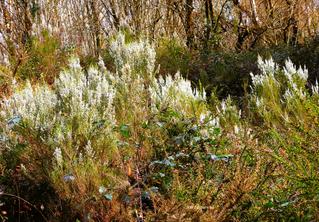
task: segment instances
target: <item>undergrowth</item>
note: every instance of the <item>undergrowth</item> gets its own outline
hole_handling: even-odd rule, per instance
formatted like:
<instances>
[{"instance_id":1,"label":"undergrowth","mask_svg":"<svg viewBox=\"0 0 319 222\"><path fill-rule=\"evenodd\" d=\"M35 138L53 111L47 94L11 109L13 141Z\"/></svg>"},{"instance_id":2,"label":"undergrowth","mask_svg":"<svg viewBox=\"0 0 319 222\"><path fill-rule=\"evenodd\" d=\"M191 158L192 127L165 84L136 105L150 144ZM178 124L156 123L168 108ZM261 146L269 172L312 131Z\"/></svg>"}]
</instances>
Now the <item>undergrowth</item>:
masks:
<instances>
[{"instance_id":1,"label":"undergrowth","mask_svg":"<svg viewBox=\"0 0 319 222\"><path fill-rule=\"evenodd\" d=\"M110 45L109 55L114 62L114 71L108 71L102 59L94 66L83 70L77 57L72 57L67 68L56 77L53 84L32 84L28 81L21 85L11 80L12 95L2 99L0 117L1 219L12 221L32 221L36 220L51 221L312 221L318 220L318 131L319 93L318 84L306 88L308 74L305 68L296 68L289 59L282 68L271 60L258 59L260 75L251 74L251 92L247 98L247 106L244 113L236 106L231 97L220 101L213 92L208 98L204 89L192 87L191 82L183 78L178 72L174 75L159 75L154 46L145 41L126 42L124 35L119 34Z\"/></svg>"}]
</instances>

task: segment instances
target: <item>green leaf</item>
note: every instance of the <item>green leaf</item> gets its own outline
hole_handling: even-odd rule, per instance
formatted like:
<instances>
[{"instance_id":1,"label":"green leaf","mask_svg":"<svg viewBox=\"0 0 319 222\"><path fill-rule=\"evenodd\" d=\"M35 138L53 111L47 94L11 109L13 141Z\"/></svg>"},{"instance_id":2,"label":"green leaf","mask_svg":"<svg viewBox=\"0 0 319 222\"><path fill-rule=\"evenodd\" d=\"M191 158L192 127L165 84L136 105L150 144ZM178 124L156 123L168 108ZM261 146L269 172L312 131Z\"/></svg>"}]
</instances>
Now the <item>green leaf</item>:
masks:
<instances>
[{"instance_id":1,"label":"green leaf","mask_svg":"<svg viewBox=\"0 0 319 222\"><path fill-rule=\"evenodd\" d=\"M129 126L125 124L123 124L119 127L121 128L119 129L122 136L126 138L129 138L130 136Z\"/></svg>"},{"instance_id":2,"label":"green leaf","mask_svg":"<svg viewBox=\"0 0 319 222\"><path fill-rule=\"evenodd\" d=\"M214 127L214 135L216 135L216 136L220 134L221 130L221 129L216 127L215 129Z\"/></svg>"},{"instance_id":3,"label":"green leaf","mask_svg":"<svg viewBox=\"0 0 319 222\"><path fill-rule=\"evenodd\" d=\"M267 208L270 208L274 206L273 202L271 201L267 202L264 206Z\"/></svg>"}]
</instances>

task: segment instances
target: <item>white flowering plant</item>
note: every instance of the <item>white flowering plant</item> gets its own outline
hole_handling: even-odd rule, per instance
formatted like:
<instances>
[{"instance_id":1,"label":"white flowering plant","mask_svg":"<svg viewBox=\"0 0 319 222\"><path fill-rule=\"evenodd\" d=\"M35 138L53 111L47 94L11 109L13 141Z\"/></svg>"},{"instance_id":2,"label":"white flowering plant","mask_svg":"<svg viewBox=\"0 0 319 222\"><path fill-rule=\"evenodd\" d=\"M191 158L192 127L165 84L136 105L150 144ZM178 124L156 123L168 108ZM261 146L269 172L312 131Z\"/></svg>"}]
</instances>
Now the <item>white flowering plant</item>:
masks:
<instances>
[{"instance_id":1,"label":"white flowering plant","mask_svg":"<svg viewBox=\"0 0 319 222\"><path fill-rule=\"evenodd\" d=\"M1 117L6 123L2 135L8 140L5 152L15 152L16 147L21 143L25 148L24 152L28 157L28 161L24 163L26 167L33 170L29 172L31 177L40 178L50 178L50 184L65 198L71 198L74 194L73 189L77 189L81 194L94 195L99 186L106 183L115 184L120 182L112 179L112 171L121 166L117 158L116 139L113 129L116 123L113 101L115 94L114 89L107 79L108 72L103 73L92 67L87 72L83 71L77 58L72 58L68 69L62 72L59 77L52 86L45 85L39 86L32 86L29 81L22 89L17 88L13 95L3 100L1 104L2 108ZM77 182L70 187L64 177L68 175ZM111 163L116 166L112 169L107 168ZM34 162L35 158L41 160ZM97 188L92 190L92 186Z\"/></svg>"},{"instance_id":2,"label":"white flowering plant","mask_svg":"<svg viewBox=\"0 0 319 222\"><path fill-rule=\"evenodd\" d=\"M30 178L39 181L47 181L62 199L69 200L72 206L86 206L88 200L97 196L104 200L112 201L112 197L116 198L116 189L126 189L132 170L142 170L148 167L147 160L152 159L154 154L159 153L165 157L167 153L156 152L154 147L164 150L169 146L165 144L173 136L159 125L166 110L171 110L169 124L191 120L192 124L201 124L202 128L208 129L210 134L215 135L214 128L218 126L218 121L213 118L207 107L205 90L199 90L192 86L190 81L185 79L178 73L174 77L170 76L156 78L155 57L155 50L153 46L145 41L126 43L123 35L119 34L111 44L110 53L114 59L116 67L116 72L112 73L106 70L103 61L98 62L98 67L91 67L85 70L81 67L78 57L72 57L69 62L69 67L62 71L59 76L52 85L33 85L29 82L20 86L16 86L12 95L1 101L1 110L0 117L1 123L4 127L1 132L1 153L16 153L16 148L22 144L24 148L17 158L25 168Z\"/></svg>"},{"instance_id":3,"label":"white flowering plant","mask_svg":"<svg viewBox=\"0 0 319 222\"><path fill-rule=\"evenodd\" d=\"M253 106L266 122L273 123L280 123L283 119L287 122L297 120L302 121L304 114L304 106L310 96L306 88L308 73L307 68L301 68L297 69L295 65L289 59L285 61L285 66L281 68L271 59L267 60L263 60L259 55L258 60L258 66L262 74L255 75L251 73L252 83L252 94L251 94Z\"/></svg>"},{"instance_id":4,"label":"white flowering plant","mask_svg":"<svg viewBox=\"0 0 319 222\"><path fill-rule=\"evenodd\" d=\"M155 70L155 63L156 53L154 48L151 44L146 41L141 41L143 40L127 43L125 41L125 36L123 33L119 33L111 43L110 48L110 53L113 58L115 62L116 70L120 73L124 67L129 65L133 75L131 76L139 75L145 78L151 77Z\"/></svg>"},{"instance_id":5,"label":"white flowering plant","mask_svg":"<svg viewBox=\"0 0 319 222\"><path fill-rule=\"evenodd\" d=\"M158 80L154 81L153 85L149 87L151 103L151 107L154 112L159 112L169 107L175 111L186 117L190 115L199 117L201 113L205 113L208 109L205 107L206 95L205 91L201 91L197 89L193 89L190 81L185 79L178 73L173 77L171 76L161 77L160 76Z\"/></svg>"},{"instance_id":6,"label":"white flowering plant","mask_svg":"<svg viewBox=\"0 0 319 222\"><path fill-rule=\"evenodd\" d=\"M261 154L266 156L272 164L276 165L281 178L274 181L274 186L269 195L276 201L271 201L273 207L283 208L283 216L293 213L289 210L298 208L306 214L313 215L308 211L311 207L308 204L316 199L313 191L318 184L317 182L309 183L307 182L319 177L318 173L312 170L318 168L318 155L317 151L318 145L318 112L319 108L318 97L318 84L312 85L308 82L308 72L306 68L297 67L288 59L285 63L284 67L280 67L271 60L263 61L259 56L258 63L261 72L260 76L251 74L252 79L251 112L254 121L258 123L256 127L261 134L258 149L262 150ZM284 185L279 181L285 181ZM256 121L256 118L262 121ZM285 206L291 206L284 209Z\"/></svg>"}]
</instances>

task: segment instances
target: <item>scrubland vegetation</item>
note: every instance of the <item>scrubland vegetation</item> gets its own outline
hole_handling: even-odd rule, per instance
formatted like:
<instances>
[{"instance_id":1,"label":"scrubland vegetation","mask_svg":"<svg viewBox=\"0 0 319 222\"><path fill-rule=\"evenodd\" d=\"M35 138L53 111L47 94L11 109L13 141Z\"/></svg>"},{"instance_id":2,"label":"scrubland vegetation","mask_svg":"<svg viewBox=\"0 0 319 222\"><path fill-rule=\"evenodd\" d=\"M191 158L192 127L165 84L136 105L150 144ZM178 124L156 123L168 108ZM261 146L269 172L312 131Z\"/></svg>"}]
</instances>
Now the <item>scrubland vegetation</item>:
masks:
<instances>
[{"instance_id":1,"label":"scrubland vegetation","mask_svg":"<svg viewBox=\"0 0 319 222\"><path fill-rule=\"evenodd\" d=\"M319 68L319 48L316 24L317 3L310 1L258 1L208 1L175 1L154 5L153 9L143 6L149 16L148 20L144 19L136 2L131 2L133 16L124 16L126 3L113 1L85 1L87 21L83 19L90 32L71 26L72 22L60 23L47 20L61 29L56 31L37 23L40 13L43 19L50 13L37 1L0 1L3 27L11 26L12 30L2 28L1 35L0 97L0 220L8 221L219 221L318 221L319 216L319 86L316 80ZM112 33L102 36L104 18L98 19L101 12L111 16ZM53 6L58 7L64 1L57 1ZM190 18L197 15L199 23ZM298 6L308 11L296 11ZM162 9L168 14L161 18ZM306 12L308 20L302 20ZM61 13L53 10L52 15Z\"/></svg>"}]
</instances>

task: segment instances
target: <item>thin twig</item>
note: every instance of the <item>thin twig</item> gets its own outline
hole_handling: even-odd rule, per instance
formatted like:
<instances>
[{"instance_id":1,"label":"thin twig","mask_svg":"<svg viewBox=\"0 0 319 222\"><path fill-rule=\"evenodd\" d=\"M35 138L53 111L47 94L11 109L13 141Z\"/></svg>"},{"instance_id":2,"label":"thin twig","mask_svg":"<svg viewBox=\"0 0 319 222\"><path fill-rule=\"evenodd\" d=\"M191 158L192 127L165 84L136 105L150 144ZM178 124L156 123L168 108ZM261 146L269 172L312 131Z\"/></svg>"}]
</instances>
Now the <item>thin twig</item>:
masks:
<instances>
[{"instance_id":1,"label":"thin twig","mask_svg":"<svg viewBox=\"0 0 319 222\"><path fill-rule=\"evenodd\" d=\"M0 196L5 196L17 198L19 200L21 200L26 203L33 207L36 211L40 213L44 220L48 222L48 220L43 214L35 205L24 199L18 196L12 194L4 193L0 193Z\"/></svg>"}]
</instances>

